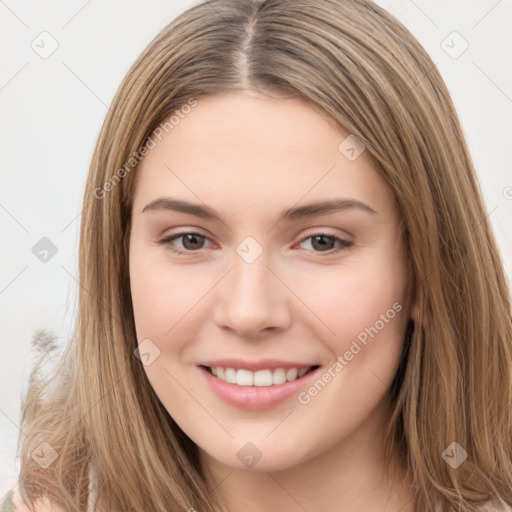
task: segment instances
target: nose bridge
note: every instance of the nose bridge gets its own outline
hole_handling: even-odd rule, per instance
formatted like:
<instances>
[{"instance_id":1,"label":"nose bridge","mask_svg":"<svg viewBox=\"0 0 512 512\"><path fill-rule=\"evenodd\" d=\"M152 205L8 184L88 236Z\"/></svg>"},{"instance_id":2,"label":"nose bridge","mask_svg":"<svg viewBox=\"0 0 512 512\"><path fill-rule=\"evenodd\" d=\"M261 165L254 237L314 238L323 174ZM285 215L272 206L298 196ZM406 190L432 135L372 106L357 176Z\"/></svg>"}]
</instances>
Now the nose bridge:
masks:
<instances>
[{"instance_id":1,"label":"nose bridge","mask_svg":"<svg viewBox=\"0 0 512 512\"><path fill-rule=\"evenodd\" d=\"M261 299L270 292L269 285L269 274L271 274L267 267L269 262L265 255L260 256L254 261L250 262L237 255L233 260L232 283L234 295L238 296L238 300L249 301L260 296Z\"/></svg>"},{"instance_id":2,"label":"nose bridge","mask_svg":"<svg viewBox=\"0 0 512 512\"><path fill-rule=\"evenodd\" d=\"M216 310L216 320L219 325L225 326L244 334L254 334L261 330L273 327L283 327L289 319L286 303L285 291L271 271L266 267L270 265L268 254L262 250L256 255L254 246L244 251L248 247L242 243L237 248L231 263L232 269L224 280Z\"/></svg>"}]
</instances>

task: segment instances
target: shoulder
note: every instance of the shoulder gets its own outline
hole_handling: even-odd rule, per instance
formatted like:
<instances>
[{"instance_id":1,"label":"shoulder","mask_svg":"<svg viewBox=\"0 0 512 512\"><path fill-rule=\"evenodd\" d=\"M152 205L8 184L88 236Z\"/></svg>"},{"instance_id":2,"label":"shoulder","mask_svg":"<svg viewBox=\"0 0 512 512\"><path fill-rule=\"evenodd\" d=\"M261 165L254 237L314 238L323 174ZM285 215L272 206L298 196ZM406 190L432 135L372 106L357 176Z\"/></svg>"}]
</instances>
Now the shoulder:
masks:
<instances>
[{"instance_id":1,"label":"shoulder","mask_svg":"<svg viewBox=\"0 0 512 512\"><path fill-rule=\"evenodd\" d=\"M12 500L13 494L12 490L3 497L1 502L0 503L0 512L14 512L14 505Z\"/></svg>"},{"instance_id":2,"label":"shoulder","mask_svg":"<svg viewBox=\"0 0 512 512\"><path fill-rule=\"evenodd\" d=\"M482 512L512 512L512 508L500 499L495 499L482 509Z\"/></svg>"},{"instance_id":3,"label":"shoulder","mask_svg":"<svg viewBox=\"0 0 512 512\"><path fill-rule=\"evenodd\" d=\"M1 505L0 512L30 512L30 510L23 500L20 494L17 485L7 496L3 503ZM65 512L62 508L51 502L46 498L36 500L35 507L36 512Z\"/></svg>"},{"instance_id":4,"label":"shoulder","mask_svg":"<svg viewBox=\"0 0 512 512\"><path fill-rule=\"evenodd\" d=\"M506 504L503 500L495 498L495 499L486 503L478 508L479 512L512 512L512 508ZM438 504L435 512L442 512L442 510Z\"/></svg>"},{"instance_id":5,"label":"shoulder","mask_svg":"<svg viewBox=\"0 0 512 512\"><path fill-rule=\"evenodd\" d=\"M0 498L0 512L31 512L21 495L17 484L4 498ZM46 496L35 500L34 505L35 512L66 512L63 508L55 503L51 502ZM91 465L89 468L89 489L88 506L87 510L91 510L93 501L95 498L97 481L94 469Z\"/></svg>"}]
</instances>

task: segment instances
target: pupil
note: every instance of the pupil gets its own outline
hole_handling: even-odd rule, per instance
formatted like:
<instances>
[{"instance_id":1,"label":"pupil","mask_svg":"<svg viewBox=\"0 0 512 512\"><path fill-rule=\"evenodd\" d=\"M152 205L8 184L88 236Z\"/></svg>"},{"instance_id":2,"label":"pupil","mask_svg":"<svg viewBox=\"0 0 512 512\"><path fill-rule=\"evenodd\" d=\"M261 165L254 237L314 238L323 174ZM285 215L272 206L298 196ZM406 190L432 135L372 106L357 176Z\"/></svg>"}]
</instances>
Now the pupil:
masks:
<instances>
[{"instance_id":1,"label":"pupil","mask_svg":"<svg viewBox=\"0 0 512 512\"><path fill-rule=\"evenodd\" d=\"M199 235L191 234L186 234L188 235L184 235L184 247L188 249L196 249L199 248L193 244L198 242L196 241L200 238L204 238ZM190 242L192 239L192 246L190 246ZM199 243L199 247L201 244Z\"/></svg>"},{"instance_id":2,"label":"pupil","mask_svg":"<svg viewBox=\"0 0 512 512\"><path fill-rule=\"evenodd\" d=\"M184 247L188 249L195 249L200 248L201 243L198 241L203 238L201 235L192 234L184 235ZM331 237L320 235L313 237L313 246L322 250L326 250L330 249L329 245L332 245L333 241Z\"/></svg>"},{"instance_id":3,"label":"pupil","mask_svg":"<svg viewBox=\"0 0 512 512\"><path fill-rule=\"evenodd\" d=\"M315 246L315 242L318 240L323 240L325 241L321 242L319 246L316 247L324 250L326 249L326 245L325 240L330 240L330 237L329 237L321 235L318 236L314 236L313 239L312 244L314 248ZM331 238L331 246L333 242ZM327 249L328 251L329 247L327 247ZM326 244L329 245L329 243Z\"/></svg>"}]
</instances>

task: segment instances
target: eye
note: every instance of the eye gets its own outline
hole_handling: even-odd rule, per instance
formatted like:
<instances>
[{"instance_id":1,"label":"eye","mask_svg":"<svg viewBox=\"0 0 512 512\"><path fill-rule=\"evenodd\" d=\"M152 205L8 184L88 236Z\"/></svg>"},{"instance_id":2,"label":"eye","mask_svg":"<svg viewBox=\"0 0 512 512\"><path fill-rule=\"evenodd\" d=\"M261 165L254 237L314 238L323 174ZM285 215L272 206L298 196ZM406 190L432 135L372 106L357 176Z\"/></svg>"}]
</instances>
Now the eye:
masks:
<instances>
[{"instance_id":1,"label":"eye","mask_svg":"<svg viewBox=\"0 0 512 512\"><path fill-rule=\"evenodd\" d=\"M182 232L163 239L158 244L163 245L168 249L173 252L179 253L184 252L193 252L202 249L207 238L204 236L197 233L189 232ZM180 239L182 240L182 246L175 247L174 241Z\"/></svg>"},{"instance_id":2,"label":"eye","mask_svg":"<svg viewBox=\"0 0 512 512\"><path fill-rule=\"evenodd\" d=\"M341 250L346 249L353 245L353 242L348 241L335 236L322 233L318 233L305 238L300 242L303 243L310 240L311 242L311 246L314 252L327 252L330 254L337 252ZM332 250L335 243L339 244L337 249Z\"/></svg>"},{"instance_id":3,"label":"eye","mask_svg":"<svg viewBox=\"0 0 512 512\"><path fill-rule=\"evenodd\" d=\"M176 253L197 252L204 248L204 243L209 239L201 234L191 232L182 232L165 238L158 242L160 246L163 245L169 250ZM302 239L301 244L307 241L311 241L312 252L321 252L331 254L347 248L351 247L354 243L341 238L323 233L318 233ZM176 245L176 241L181 239L182 245ZM337 248L333 247L338 244Z\"/></svg>"}]
</instances>

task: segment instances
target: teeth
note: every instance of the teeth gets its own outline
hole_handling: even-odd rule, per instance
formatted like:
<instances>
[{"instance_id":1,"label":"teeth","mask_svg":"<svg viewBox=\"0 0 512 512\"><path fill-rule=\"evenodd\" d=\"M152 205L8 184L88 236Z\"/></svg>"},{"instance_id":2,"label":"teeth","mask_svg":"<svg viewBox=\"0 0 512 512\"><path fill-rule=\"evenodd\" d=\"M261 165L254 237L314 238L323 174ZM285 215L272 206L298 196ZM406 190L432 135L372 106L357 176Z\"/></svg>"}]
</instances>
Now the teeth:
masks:
<instances>
[{"instance_id":1,"label":"teeth","mask_svg":"<svg viewBox=\"0 0 512 512\"><path fill-rule=\"evenodd\" d=\"M286 376L285 370L283 369L277 369L272 372L268 371L271 375L272 383L272 385L276 385L285 383L287 381Z\"/></svg>"},{"instance_id":2,"label":"teeth","mask_svg":"<svg viewBox=\"0 0 512 512\"><path fill-rule=\"evenodd\" d=\"M237 372L232 368L226 368L225 373L225 381L229 383L236 383L237 381Z\"/></svg>"},{"instance_id":3,"label":"teeth","mask_svg":"<svg viewBox=\"0 0 512 512\"><path fill-rule=\"evenodd\" d=\"M291 368L293 369L288 369L286 372L286 380L289 381L297 379L298 371L296 368Z\"/></svg>"},{"instance_id":4,"label":"teeth","mask_svg":"<svg viewBox=\"0 0 512 512\"><path fill-rule=\"evenodd\" d=\"M234 382L232 382L241 386L251 386L253 385L254 377L254 372L247 370L243 369L239 369L236 373L236 378ZM227 374L230 369L226 369L226 374Z\"/></svg>"},{"instance_id":5,"label":"teeth","mask_svg":"<svg viewBox=\"0 0 512 512\"><path fill-rule=\"evenodd\" d=\"M303 376L308 370L308 368L303 368L298 370L298 376L299 378Z\"/></svg>"},{"instance_id":6,"label":"teeth","mask_svg":"<svg viewBox=\"0 0 512 512\"><path fill-rule=\"evenodd\" d=\"M269 387L269 386L282 384L288 381L292 381L305 375L311 367L293 368L287 370L280 368L274 370L266 369L254 372L246 369L240 369L236 370L233 368L211 367L210 370L213 375L226 382L243 386Z\"/></svg>"},{"instance_id":7,"label":"teeth","mask_svg":"<svg viewBox=\"0 0 512 512\"><path fill-rule=\"evenodd\" d=\"M272 371L270 370L259 370L261 371L254 372L253 375L253 384L254 386L265 387L272 385L273 382L272 377Z\"/></svg>"}]
</instances>

